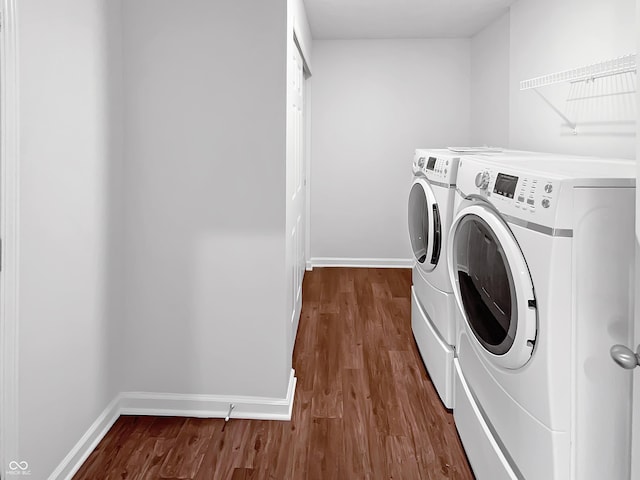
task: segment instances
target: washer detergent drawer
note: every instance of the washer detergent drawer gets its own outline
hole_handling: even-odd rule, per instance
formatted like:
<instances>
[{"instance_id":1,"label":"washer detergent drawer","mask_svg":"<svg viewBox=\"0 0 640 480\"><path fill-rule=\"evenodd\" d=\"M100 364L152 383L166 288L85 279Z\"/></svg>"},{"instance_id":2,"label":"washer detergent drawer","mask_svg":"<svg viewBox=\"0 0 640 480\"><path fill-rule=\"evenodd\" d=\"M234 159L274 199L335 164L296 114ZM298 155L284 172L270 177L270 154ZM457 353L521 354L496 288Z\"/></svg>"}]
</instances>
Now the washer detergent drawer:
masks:
<instances>
[{"instance_id":1,"label":"washer detergent drawer","mask_svg":"<svg viewBox=\"0 0 640 480\"><path fill-rule=\"evenodd\" d=\"M518 480L518 476L514 472L494 438L479 409L464 378L457 359L454 359L455 371L455 399L454 418L456 426L466 453L477 480Z\"/></svg>"},{"instance_id":2,"label":"washer detergent drawer","mask_svg":"<svg viewBox=\"0 0 640 480\"><path fill-rule=\"evenodd\" d=\"M412 301L411 312L413 333L421 355L430 377L444 405L449 409L453 408L453 366L454 350L450 345L443 341L434 328L429 318L420 305L414 287L412 287Z\"/></svg>"}]
</instances>

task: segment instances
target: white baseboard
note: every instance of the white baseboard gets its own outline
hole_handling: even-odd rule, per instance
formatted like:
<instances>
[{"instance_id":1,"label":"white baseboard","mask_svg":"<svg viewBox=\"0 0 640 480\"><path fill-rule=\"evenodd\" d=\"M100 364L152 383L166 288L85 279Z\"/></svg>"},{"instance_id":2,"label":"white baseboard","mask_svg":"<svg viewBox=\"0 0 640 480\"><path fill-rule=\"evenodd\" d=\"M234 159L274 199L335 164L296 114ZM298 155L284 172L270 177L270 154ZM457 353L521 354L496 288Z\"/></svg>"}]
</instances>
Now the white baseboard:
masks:
<instances>
[{"instance_id":1,"label":"white baseboard","mask_svg":"<svg viewBox=\"0 0 640 480\"><path fill-rule=\"evenodd\" d=\"M313 257L307 263L307 269L312 269L316 267L345 267L368 268L412 268L414 262L413 259L383 258L343 258L321 257Z\"/></svg>"},{"instance_id":2,"label":"white baseboard","mask_svg":"<svg viewBox=\"0 0 640 480\"><path fill-rule=\"evenodd\" d=\"M231 417L245 419L274 420L290 420L292 411L295 388L297 380L292 369L289 381L287 396L283 398L245 397L221 395L206 395L174 394L135 392L126 392L121 395L120 413L124 415L175 416L213 418L223 418L227 416L230 404L234 405Z\"/></svg>"},{"instance_id":3,"label":"white baseboard","mask_svg":"<svg viewBox=\"0 0 640 480\"><path fill-rule=\"evenodd\" d=\"M70 480L104 437L120 415L120 411L119 404L121 395L117 395L99 416L49 477L49 480L57 480L61 479Z\"/></svg>"},{"instance_id":4,"label":"white baseboard","mask_svg":"<svg viewBox=\"0 0 640 480\"><path fill-rule=\"evenodd\" d=\"M70 480L104 437L120 415L169 416L213 418L226 418L230 404L234 405L231 417L236 419L287 420L291 419L297 379L292 368L285 398L226 396L228 395L201 395L136 392L122 392L115 397L49 477L48 480Z\"/></svg>"}]
</instances>

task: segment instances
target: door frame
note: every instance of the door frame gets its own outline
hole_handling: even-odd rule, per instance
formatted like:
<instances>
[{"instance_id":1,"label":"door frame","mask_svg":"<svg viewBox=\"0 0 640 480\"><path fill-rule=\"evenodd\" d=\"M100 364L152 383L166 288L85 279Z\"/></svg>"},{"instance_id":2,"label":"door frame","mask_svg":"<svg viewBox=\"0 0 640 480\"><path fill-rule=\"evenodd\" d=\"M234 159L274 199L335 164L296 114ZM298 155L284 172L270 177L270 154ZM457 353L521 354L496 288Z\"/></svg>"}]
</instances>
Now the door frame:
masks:
<instances>
[{"instance_id":1,"label":"door frame","mask_svg":"<svg viewBox=\"0 0 640 480\"><path fill-rule=\"evenodd\" d=\"M299 39L295 24L292 29L287 49L287 163L287 185L286 189L287 193L286 231L287 245L290 240L291 227L296 228L300 227L298 234L302 233L305 237L301 242L297 238L299 249L293 248L293 255L290 260L294 267L296 272L300 271L300 282L295 281L297 273L293 275L295 290L291 292L294 309L290 321L289 341L291 353L293 352L302 308L302 288L305 271L307 270L308 246L308 228L309 223L308 214L309 210L308 187L308 135L309 129L308 120L309 114L307 110L309 97L307 91L310 69ZM291 58L294 48L299 56L302 64L301 86L302 124L300 133L302 144L303 142L299 167L303 170L302 175L296 183L296 189L299 185L298 194L303 196L303 205L300 205L300 216L304 225L297 225L296 221L289 225L290 219L289 204L290 200L288 191L290 179L290 149L289 140L290 130L289 110L290 66ZM287 258L292 255L291 251L287 251ZM289 277L287 277L287 286L289 286ZM289 263L287 263L287 269L289 269Z\"/></svg>"},{"instance_id":2,"label":"door frame","mask_svg":"<svg viewBox=\"0 0 640 480\"><path fill-rule=\"evenodd\" d=\"M302 161L304 170L302 179L303 183L304 199L304 239L303 250L304 270L307 271L313 270L310 261L310 182L309 182L311 163L311 92L310 94L312 73L306 58L304 50L300 42L296 27L294 25L293 30L293 46L299 53L302 63L302 74L303 92L302 96L303 112L303 157Z\"/></svg>"},{"instance_id":3,"label":"door frame","mask_svg":"<svg viewBox=\"0 0 640 480\"><path fill-rule=\"evenodd\" d=\"M311 209L310 207L311 187L310 175L311 167L311 105L312 73L301 49L302 56L304 64L303 74L304 90L303 96L304 112L304 157L305 169L304 176L305 198L305 250L304 254L306 270L308 271L312 270L310 254L310 242L311 232L310 227Z\"/></svg>"},{"instance_id":4,"label":"door frame","mask_svg":"<svg viewBox=\"0 0 640 480\"><path fill-rule=\"evenodd\" d=\"M304 211L305 219L304 232L305 236L303 245L304 251L303 257L306 271L312 270L310 259L310 186L311 150L311 79L312 75L310 67L305 54L305 50L300 42L298 32L294 24L293 31L293 48L297 49L302 60L303 66L303 76L302 80L303 84L303 93L302 97L303 107L303 157L304 173L303 178L304 200Z\"/></svg>"},{"instance_id":5,"label":"door frame","mask_svg":"<svg viewBox=\"0 0 640 480\"><path fill-rule=\"evenodd\" d=\"M20 461L18 446L18 293L19 201L19 116L18 112L19 86L18 56L17 11L18 0L3 0L0 4L0 190L0 237L2 241L0 281L0 435L0 473L4 474L10 461Z\"/></svg>"}]
</instances>

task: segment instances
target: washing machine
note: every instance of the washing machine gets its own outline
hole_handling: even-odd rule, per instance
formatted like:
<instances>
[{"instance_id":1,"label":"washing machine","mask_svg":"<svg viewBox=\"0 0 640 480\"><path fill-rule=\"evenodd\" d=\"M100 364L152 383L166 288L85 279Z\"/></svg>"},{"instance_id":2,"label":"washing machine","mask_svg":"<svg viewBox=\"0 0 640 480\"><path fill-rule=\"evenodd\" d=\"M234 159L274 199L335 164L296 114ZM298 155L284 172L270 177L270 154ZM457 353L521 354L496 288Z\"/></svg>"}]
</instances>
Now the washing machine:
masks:
<instances>
[{"instance_id":1,"label":"washing machine","mask_svg":"<svg viewBox=\"0 0 640 480\"><path fill-rule=\"evenodd\" d=\"M443 403L449 409L453 408L453 392L456 319L453 290L447 271L445 250L449 231L453 218L456 180L459 161L466 155L477 153L479 148L463 148L456 152L449 149L416 149L413 161L413 179L409 195L408 216L409 235L414 256L414 263L412 275L412 329L418 348L433 384ZM499 159L508 162L537 158L545 158L548 154L535 152L495 149L481 149L483 157Z\"/></svg>"},{"instance_id":2,"label":"washing machine","mask_svg":"<svg viewBox=\"0 0 640 480\"><path fill-rule=\"evenodd\" d=\"M471 155L460 160L457 179L456 209L447 243L447 265L460 322L454 364L455 424L477 480L525 479L530 480L585 480L629 478L632 375L616 366L608 354L612 344L630 344L633 306L632 286L634 258L635 184L636 167L634 161L566 158L541 158L510 163Z\"/></svg>"}]
</instances>

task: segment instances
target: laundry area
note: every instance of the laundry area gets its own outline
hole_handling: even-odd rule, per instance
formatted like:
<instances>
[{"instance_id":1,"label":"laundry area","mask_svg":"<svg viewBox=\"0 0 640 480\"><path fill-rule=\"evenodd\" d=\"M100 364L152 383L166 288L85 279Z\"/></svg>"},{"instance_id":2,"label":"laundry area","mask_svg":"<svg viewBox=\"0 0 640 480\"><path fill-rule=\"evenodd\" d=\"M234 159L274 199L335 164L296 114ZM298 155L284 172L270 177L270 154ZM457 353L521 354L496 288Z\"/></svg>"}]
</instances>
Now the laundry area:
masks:
<instances>
[{"instance_id":1,"label":"laundry area","mask_svg":"<svg viewBox=\"0 0 640 480\"><path fill-rule=\"evenodd\" d=\"M0 478L62 479L328 479L627 480L640 478L640 316L636 311L638 232L636 189L640 151L637 53L640 46L640 0L0 0Z\"/></svg>"},{"instance_id":2,"label":"laundry area","mask_svg":"<svg viewBox=\"0 0 640 480\"><path fill-rule=\"evenodd\" d=\"M632 386L629 373L614 362L625 364L625 346L613 347L632 343L633 268L636 161L514 151L478 151L466 152L417 150L409 215L416 262L413 274L412 321L414 335L426 366L444 404L453 409L456 425L476 478L629 478L629 465ZM455 184L436 181L446 169L456 172ZM447 272L450 284L443 283L437 269ZM439 202L431 191L445 188Z\"/></svg>"}]
</instances>

